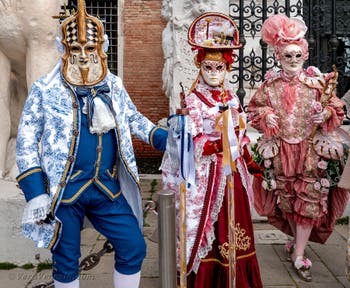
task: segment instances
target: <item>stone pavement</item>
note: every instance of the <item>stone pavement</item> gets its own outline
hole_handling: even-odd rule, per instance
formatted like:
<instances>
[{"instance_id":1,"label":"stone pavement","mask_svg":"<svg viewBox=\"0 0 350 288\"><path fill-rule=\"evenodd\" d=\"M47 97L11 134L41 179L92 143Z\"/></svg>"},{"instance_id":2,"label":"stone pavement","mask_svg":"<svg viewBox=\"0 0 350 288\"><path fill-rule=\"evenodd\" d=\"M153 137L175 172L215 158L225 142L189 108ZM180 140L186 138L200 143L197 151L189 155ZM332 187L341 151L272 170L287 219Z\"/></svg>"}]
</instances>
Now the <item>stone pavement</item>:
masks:
<instances>
[{"instance_id":1,"label":"stone pavement","mask_svg":"<svg viewBox=\"0 0 350 288\"><path fill-rule=\"evenodd\" d=\"M347 225L337 225L335 231L324 245L312 243L309 244L306 251L313 263L312 269L314 280L310 283L304 282L300 280L292 268L291 263L286 261L286 256L283 250L287 238L284 234L262 220L254 222L255 237L257 254L264 287L269 288L290 288L294 287L307 288L316 287L321 288L325 287L330 288L350 287L350 282L347 281L345 270L345 261L348 230ZM141 288L167 288L159 286L158 249L158 245L150 240L157 224L157 218L153 213L148 212L145 219L144 233L147 244L147 255L143 264L142 271ZM31 288L33 284L51 281L51 270L46 270L36 274L34 269L28 270L20 268L9 270L0 270L0 288L24 288L26 283L33 277L32 285L26 286ZM99 265L91 270L82 273L80 287L85 288L113 288L112 282L113 264L113 252L103 256ZM91 228L85 228L82 232L82 243L81 248L82 258L93 252L97 252L102 248L105 241L104 237ZM143 190L145 200L155 199L158 181L150 178Z\"/></svg>"}]
</instances>

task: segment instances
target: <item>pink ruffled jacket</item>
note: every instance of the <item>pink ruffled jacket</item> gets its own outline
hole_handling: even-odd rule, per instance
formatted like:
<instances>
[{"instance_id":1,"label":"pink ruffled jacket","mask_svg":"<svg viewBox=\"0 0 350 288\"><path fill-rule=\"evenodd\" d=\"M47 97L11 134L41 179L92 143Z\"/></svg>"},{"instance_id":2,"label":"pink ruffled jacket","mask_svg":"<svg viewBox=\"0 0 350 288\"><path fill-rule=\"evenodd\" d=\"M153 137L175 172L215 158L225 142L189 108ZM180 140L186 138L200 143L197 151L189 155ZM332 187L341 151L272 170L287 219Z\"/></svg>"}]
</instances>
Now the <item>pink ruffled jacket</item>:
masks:
<instances>
[{"instance_id":1,"label":"pink ruffled jacket","mask_svg":"<svg viewBox=\"0 0 350 288\"><path fill-rule=\"evenodd\" d=\"M308 137L311 133L313 126L311 119L311 115L315 114L319 108L320 99L323 88L319 81L325 83L330 74L321 74L317 68L310 67L297 76L292 79L285 78L282 71L272 71L266 75L266 80L253 97L248 106L248 112L250 113L251 125L267 137L276 136L291 144L299 143ZM329 100L327 106L323 108L329 111L330 117L321 126L323 130L329 132L340 126L344 117L343 102L334 95ZM266 126L266 116L271 113L278 115L278 126L272 129Z\"/></svg>"}]
</instances>

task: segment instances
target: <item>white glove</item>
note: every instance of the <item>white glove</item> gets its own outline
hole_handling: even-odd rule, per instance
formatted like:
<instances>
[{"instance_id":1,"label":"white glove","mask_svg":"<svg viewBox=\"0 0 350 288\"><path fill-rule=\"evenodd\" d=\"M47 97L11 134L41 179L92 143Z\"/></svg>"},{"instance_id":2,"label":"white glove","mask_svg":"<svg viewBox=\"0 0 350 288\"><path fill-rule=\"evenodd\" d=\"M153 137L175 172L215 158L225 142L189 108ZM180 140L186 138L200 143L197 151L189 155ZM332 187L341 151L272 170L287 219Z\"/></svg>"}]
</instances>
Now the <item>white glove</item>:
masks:
<instances>
[{"instance_id":1,"label":"white glove","mask_svg":"<svg viewBox=\"0 0 350 288\"><path fill-rule=\"evenodd\" d=\"M322 112L311 115L311 119L314 124L321 124L326 121L329 117L329 113L326 108Z\"/></svg>"},{"instance_id":2,"label":"white glove","mask_svg":"<svg viewBox=\"0 0 350 288\"><path fill-rule=\"evenodd\" d=\"M279 118L277 115L271 113L266 116L266 125L270 128L274 128L278 126L278 123L277 122Z\"/></svg>"},{"instance_id":3,"label":"white glove","mask_svg":"<svg viewBox=\"0 0 350 288\"><path fill-rule=\"evenodd\" d=\"M31 223L42 224L43 222L47 217L50 211L50 198L47 194L43 194L38 196L37 196L32 199L27 203L23 213L22 223Z\"/></svg>"}]
</instances>

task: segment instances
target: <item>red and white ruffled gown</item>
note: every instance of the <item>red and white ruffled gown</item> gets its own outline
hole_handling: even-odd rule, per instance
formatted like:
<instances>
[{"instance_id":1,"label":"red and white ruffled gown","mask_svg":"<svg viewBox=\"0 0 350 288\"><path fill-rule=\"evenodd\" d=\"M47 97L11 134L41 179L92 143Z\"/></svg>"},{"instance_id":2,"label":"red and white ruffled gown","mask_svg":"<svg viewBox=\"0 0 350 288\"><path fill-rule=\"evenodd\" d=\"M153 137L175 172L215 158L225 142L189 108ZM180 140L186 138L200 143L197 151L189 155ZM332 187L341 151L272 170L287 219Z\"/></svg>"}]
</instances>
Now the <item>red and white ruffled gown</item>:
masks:
<instances>
[{"instance_id":1,"label":"red and white ruffled gown","mask_svg":"<svg viewBox=\"0 0 350 288\"><path fill-rule=\"evenodd\" d=\"M220 142L220 132L216 131L215 121L220 113L214 107L222 103L219 98L221 90L207 86L200 77L194 89L185 99L189 113L191 125L191 132L194 142L195 174L195 187L193 186L187 191L186 214L187 231L186 235L187 255L187 287L200 288L229 287L228 260L228 249L229 245L228 234L228 191L222 165L222 152L216 152ZM249 140L245 133L245 129L239 129L238 116L246 123L246 116L241 107L238 98L229 91L225 91L232 104L231 112L237 136L239 140L241 156L237 159L237 171L234 175L235 234L236 238L236 287L245 288L251 287L255 288L262 287L258 263L255 250L253 229L250 211L250 198L252 198L252 190L247 165L251 171L258 171L248 152L247 147ZM164 189L170 189L175 191L177 199L177 211L179 200L179 183L178 172L171 169L171 161L165 154L162 165Z\"/></svg>"},{"instance_id":2,"label":"red and white ruffled gown","mask_svg":"<svg viewBox=\"0 0 350 288\"><path fill-rule=\"evenodd\" d=\"M268 216L268 221L285 233L292 235L288 219L300 224L310 225L314 227L309 240L324 243L330 235L334 227L336 221L342 214L348 199L348 191L337 187L337 180L330 170L329 162L338 161L339 169L343 168L344 155L346 149L342 144L349 144L349 137L339 128L344 117L343 107L344 103L333 94L325 108L329 111L330 117L320 127L313 140L313 147L309 150L308 138L313 128L311 117L320 107L320 99L323 88L319 81L325 83L327 75L322 73L316 67L311 67L292 78L287 78L282 71L273 71L266 75L266 80L254 95L248 106L249 117L252 121L251 125L264 135L258 141L258 149L264 161L267 176L265 182L260 178L255 178L253 184L255 203L255 208L260 215ZM266 115L273 113L279 117L277 128L271 129L266 125ZM306 164L313 169L306 171Z\"/></svg>"}]
</instances>

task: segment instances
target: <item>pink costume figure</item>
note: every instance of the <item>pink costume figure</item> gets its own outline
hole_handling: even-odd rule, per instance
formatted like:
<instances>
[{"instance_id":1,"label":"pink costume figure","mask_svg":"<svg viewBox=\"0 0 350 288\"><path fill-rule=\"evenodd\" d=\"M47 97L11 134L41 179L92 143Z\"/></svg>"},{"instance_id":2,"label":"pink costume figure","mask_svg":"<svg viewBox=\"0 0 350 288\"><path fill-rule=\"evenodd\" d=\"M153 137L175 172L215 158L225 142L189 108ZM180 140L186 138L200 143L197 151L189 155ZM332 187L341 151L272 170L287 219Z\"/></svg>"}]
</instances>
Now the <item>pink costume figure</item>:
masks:
<instances>
[{"instance_id":1,"label":"pink costume figure","mask_svg":"<svg viewBox=\"0 0 350 288\"><path fill-rule=\"evenodd\" d=\"M298 275L305 281L312 281L310 269L313 263L304 255L308 240L324 243L332 232L335 222L343 213L348 197L348 192L336 185L344 165L344 144L349 142L346 133L339 128L344 117L343 107L344 103L338 98L330 87L335 86L335 73L323 74L315 67L308 67L305 71L302 66L308 58L308 44L304 37L307 28L302 20L281 15L273 15L265 21L262 28L262 39L274 49L277 60L281 62L282 70L269 72L265 75L266 79L252 98L248 106L248 111L252 126L264 135L258 140L256 153L264 167L264 178L255 178L253 185L256 209L259 214L268 216L269 222L284 232L294 237L293 241L286 243L286 250ZM316 134L311 136L314 127L318 127Z\"/></svg>"}]
</instances>

